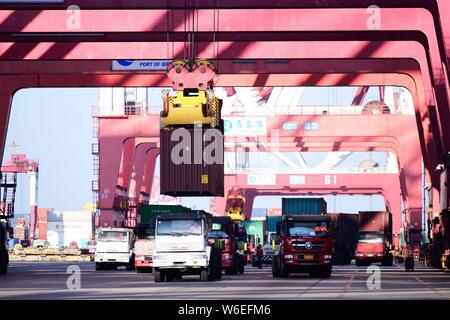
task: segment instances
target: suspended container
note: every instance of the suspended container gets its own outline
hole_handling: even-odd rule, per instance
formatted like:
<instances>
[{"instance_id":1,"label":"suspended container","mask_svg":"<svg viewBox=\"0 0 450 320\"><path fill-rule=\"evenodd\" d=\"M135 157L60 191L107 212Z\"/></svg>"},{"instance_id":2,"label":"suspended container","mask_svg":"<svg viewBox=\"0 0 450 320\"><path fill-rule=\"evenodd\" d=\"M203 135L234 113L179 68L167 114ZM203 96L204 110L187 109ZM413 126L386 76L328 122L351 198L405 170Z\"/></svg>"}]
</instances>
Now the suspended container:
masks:
<instances>
[{"instance_id":1,"label":"suspended container","mask_svg":"<svg viewBox=\"0 0 450 320\"><path fill-rule=\"evenodd\" d=\"M210 141L211 132L207 133L207 130L214 130L209 128L165 128L160 130L160 192L163 194L176 197L181 196L213 196L224 197L224 178L223 135L214 136ZM215 141L216 137L220 141Z\"/></svg>"}]
</instances>

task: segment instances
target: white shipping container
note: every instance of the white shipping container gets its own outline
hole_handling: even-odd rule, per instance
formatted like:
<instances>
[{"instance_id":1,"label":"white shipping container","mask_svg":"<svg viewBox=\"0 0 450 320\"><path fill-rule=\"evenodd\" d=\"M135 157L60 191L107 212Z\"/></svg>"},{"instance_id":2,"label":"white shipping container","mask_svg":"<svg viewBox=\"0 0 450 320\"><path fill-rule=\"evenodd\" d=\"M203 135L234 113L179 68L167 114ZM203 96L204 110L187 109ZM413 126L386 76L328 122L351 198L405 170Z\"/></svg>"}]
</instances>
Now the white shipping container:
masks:
<instances>
[{"instance_id":1,"label":"white shipping container","mask_svg":"<svg viewBox=\"0 0 450 320\"><path fill-rule=\"evenodd\" d=\"M79 248L85 248L88 241L93 237L93 218L91 212L83 211L66 211L62 212L53 212L49 213L47 236L50 246L54 247L69 246L71 242L75 241Z\"/></svg>"}]
</instances>

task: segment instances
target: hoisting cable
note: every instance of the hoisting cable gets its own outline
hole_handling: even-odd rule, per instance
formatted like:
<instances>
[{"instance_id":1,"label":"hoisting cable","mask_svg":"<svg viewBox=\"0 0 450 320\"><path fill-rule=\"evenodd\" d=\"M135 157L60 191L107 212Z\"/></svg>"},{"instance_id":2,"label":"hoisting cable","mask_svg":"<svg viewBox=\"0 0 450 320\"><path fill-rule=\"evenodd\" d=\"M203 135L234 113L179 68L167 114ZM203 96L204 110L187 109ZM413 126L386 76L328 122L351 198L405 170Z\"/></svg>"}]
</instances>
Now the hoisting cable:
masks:
<instances>
[{"instance_id":1,"label":"hoisting cable","mask_svg":"<svg viewBox=\"0 0 450 320\"><path fill-rule=\"evenodd\" d=\"M186 39L188 35L187 34L187 0L185 0L184 15L184 43L183 56L183 60L187 59L186 58Z\"/></svg>"},{"instance_id":2,"label":"hoisting cable","mask_svg":"<svg viewBox=\"0 0 450 320\"><path fill-rule=\"evenodd\" d=\"M169 0L167 0L166 3L166 29L167 33L166 34L167 52L167 60L168 62L172 60L170 54L170 40L169 27L170 23L169 12ZM173 15L172 16L173 18Z\"/></svg>"}]
</instances>

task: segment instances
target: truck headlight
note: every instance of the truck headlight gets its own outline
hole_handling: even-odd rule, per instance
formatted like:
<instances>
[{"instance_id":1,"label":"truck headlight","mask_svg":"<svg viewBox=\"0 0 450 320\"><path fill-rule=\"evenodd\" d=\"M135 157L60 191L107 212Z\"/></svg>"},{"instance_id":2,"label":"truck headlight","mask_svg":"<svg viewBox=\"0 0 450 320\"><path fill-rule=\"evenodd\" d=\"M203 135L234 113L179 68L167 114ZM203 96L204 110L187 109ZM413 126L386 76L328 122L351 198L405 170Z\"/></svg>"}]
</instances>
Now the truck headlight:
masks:
<instances>
[{"instance_id":1,"label":"truck headlight","mask_svg":"<svg viewBox=\"0 0 450 320\"><path fill-rule=\"evenodd\" d=\"M328 260L332 259L332 255L324 255L324 259L327 260Z\"/></svg>"},{"instance_id":2,"label":"truck headlight","mask_svg":"<svg viewBox=\"0 0 450 320\"><path fill-rule=\"evenodd\" d=\"M292 259L295 257L291 254L288 254L283 256L285 257L283 258L288 259Z\"/></svg>"},{"instance_id":3,"label":"truck headlight","mask_svg":"<svg viewBox=\"0 0 450 320\"><path fill-rule=\"evenodd\" d=\"M233 258L234 257L230 254L225 254L223 257L224 260L232 260Z\"/></svg>"},{"instance_id":4,"label":"truck headlight","mask_svg":"<svg viewBox=\"0 0 450 320\"><path fill-rule=\"evenodd\" d=\"M364 255L361 253L357 253L356 255L357 257L361 257Z\"/></svg>"}]
</instances>

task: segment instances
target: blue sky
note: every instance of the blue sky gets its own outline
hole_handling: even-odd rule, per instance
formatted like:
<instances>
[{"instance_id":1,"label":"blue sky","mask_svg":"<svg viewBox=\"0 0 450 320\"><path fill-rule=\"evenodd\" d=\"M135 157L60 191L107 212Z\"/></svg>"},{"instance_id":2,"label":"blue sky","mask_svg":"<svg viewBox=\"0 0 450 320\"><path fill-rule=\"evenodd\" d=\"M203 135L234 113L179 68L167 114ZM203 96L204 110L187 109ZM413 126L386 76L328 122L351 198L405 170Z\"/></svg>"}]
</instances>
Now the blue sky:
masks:
<instances>
[{"instance_id":1,"label":"blue sky","mask_svg":"<svg viewBox=\"0 0 450 320\"><path fill-rule=\"evenodd\" d=\"M4 159L9 159L12 149L9 147L13 141L20 146L15 149L15 153L25 153L28 158L40 160L38 205L44 207L68 210L81 210L85 202L92 202L91 181L93 177L91 146L93 139L91 108L97 101L97 89L24 89L15 94L12 107L4 155ZM28 192L28 177L20 174L17 193L16 212L28 212L29 199Z\"/></svg>"},{"instance_id":2,"label":"blue sky","mask_svg":"<svg viewBox=\"0 0 450 320\"><path fill-rule=\"evenodd\" d=\"M13 149L9 147L13 141L20 146L15 149L15 153L25 153L28 158L38 159L40 163L38 203L40 207L49 207L58 210L81 210L84 203L92 201L91 182L93 178L93 162L91 152L91 145L94 141L92 125L91 107L97 103L98 90L94 88L83 88L81 89L27 89L19 91L14 97L4 155L4 159L8 159ZM352 88L341 89L325 88L319 88L302 96L301 103L307 105L329 104L334 105L349 103L356 89ZM360 210L382 210L384 205L382 197L375 197L371 200L366 197L327 197L330 211L353 212ZM19 177L16 205L16 213L29 212L28 182L27 177L23 175ZM254 207L281 207L281 197L257 197ZM209 210L209 199L193 198L185 198L183 204L200 209ZM356 164L369 157L369 153L361 153L352 157L348 165ZM367 100L377 99L377 90L372 87L367 96ZM313 162L324 156L323 155L307 155ZM371 156L377 158L376 154Z\"/></svg>"}]
</instances>

